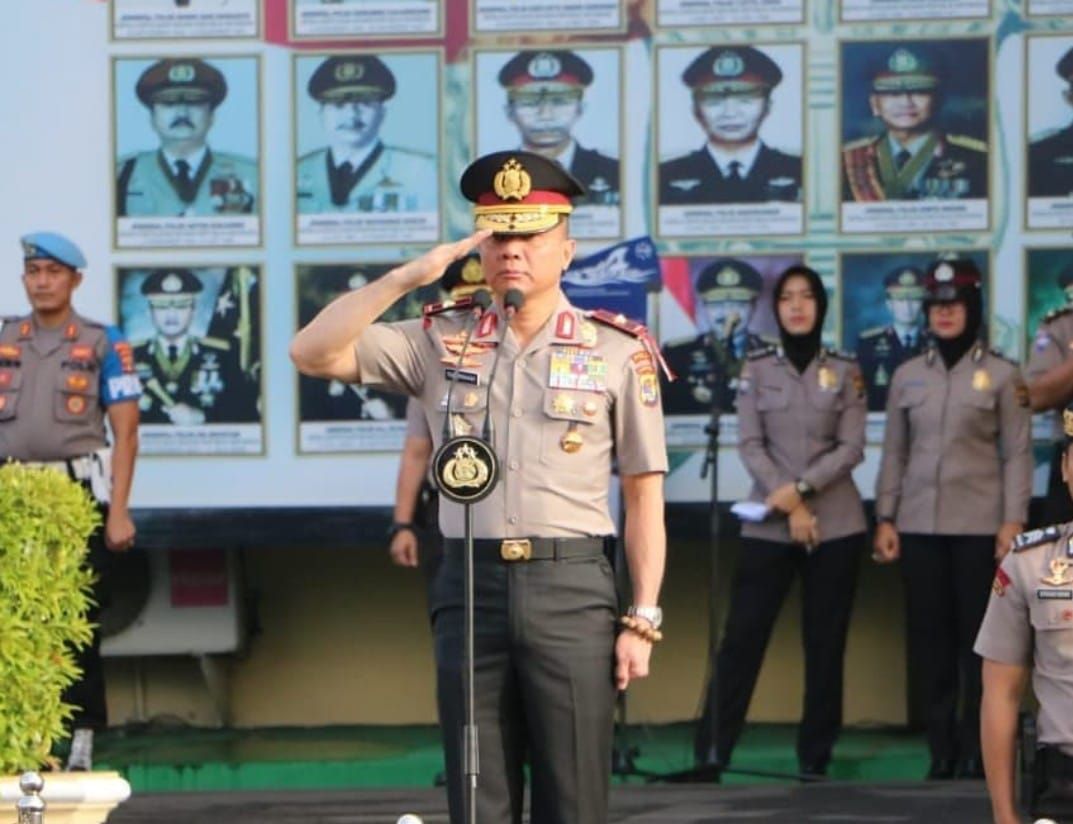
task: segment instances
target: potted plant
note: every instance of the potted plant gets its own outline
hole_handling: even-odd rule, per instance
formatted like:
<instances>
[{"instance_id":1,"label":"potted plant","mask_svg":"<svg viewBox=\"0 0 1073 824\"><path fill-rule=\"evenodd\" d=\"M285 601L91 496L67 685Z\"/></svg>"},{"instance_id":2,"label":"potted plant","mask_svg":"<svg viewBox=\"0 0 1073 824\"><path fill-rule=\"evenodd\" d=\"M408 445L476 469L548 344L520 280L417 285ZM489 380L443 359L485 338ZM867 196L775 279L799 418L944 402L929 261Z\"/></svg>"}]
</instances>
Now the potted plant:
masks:
<instances>
[{"instance_id":1,"label":"potted plant","mask_svg":"<svg viewBox=\"0 0 1073 824\"><path fill-rule=\"evenodd\" d=\"M91 641L91 626L87 618L93 574L85 564L88 538L101 523L97 506L84 487L56 470L8 462L0 466L0 775L12 776L0 781L0 803L9 810L20 796L17 774L22 771L59 766L50 754L53 743L66 735L64 726L74 709L62 701L64 690L80 676L72 652ZM48 805L48 824L96 824L104 821L111 809L130 795L129 784L116 773L69 773L54 771L46 773L42 796Z\"/></svg>"}]
</instances>

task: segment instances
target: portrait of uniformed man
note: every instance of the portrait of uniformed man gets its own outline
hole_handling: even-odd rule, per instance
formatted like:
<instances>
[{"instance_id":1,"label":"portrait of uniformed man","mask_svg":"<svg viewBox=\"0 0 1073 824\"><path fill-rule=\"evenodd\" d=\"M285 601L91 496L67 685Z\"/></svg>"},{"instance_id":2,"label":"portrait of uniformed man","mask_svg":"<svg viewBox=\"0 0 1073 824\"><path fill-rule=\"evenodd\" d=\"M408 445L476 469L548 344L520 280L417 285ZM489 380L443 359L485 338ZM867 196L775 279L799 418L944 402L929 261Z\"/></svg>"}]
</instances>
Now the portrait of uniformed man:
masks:
<instances>
[{"instance_id":1,"label":"portrait of uniformed man","mask_svg":"<svg viewBox=\"0 0 1073 824\"><path fill-rule=\"evenodd\" d=\"M384 143L381 132L397 92L396 75L382 59L370 53L327 56L313 71L306 85L308 96L314 100L325 145L298 157L296 174L296 203L298 212L304 214L343 212L375 213L434 212L438 210L438 170L435 156L415 148ZM437 127L431 120L426 126L431 130Z\"/></svg>"},{"instance_id":2,"label":"portrait of uniformed man","mask_svg":"<svg viewBox=\"0 0 1073 824\"><path fill-rule=\"evenodd\" d=\"M690 62L681 75L681 81L690 89L693 117L706 136L704 145L690 153L660 162L658 172L659 205L746 203L774 201L796 202L801 199L802 157L778 150L767 144L759 133L772 110L772 91L783 81L783 71L775 61L762 50L751 46L721 46L709 47Z\"/></svg>"},{"instance_id":3,"label":"portrait of uniformed man","mask_svg":"<svg viewBox=\"0 0 1073 824\"><path fill-rule=\"evenodd\" d=\"M563 50L525 50L516 54L503 65L498 74L498 81L506 91L505 114L519 132L521 148L556 160L587 188L587 195L577 200L578 204L610 205L619 203L619 160L580 144L574 135L574 127L585 112L585 94L593 79L593 68L578 52ZM608 124L610 130L618 124Z\"/></svg>"},{"instance_id":4,"label":"portrait of uniformed man","mask_svg":"<svg viewBox=\"0 0 1073 824\"><path fill-rule=\"evenodd\" d=\"M887 393L894 370L903 362L922 351L925 334L923 305L925 296L923 271L918 266L897 266L887 273L883 280L886 307L891 322L866 329L858 334L855 350L860 368L867 387L868 410L881 412L886 406Z\"/></svg>"},{"instance_id":5,"label":"portrait of uniformed man","mask_svg":"<svg viewBox=\"0 0 1073 824\"><path fill-rule=\"evenodd\" d=\"M1062 112L1065 125L1036 136L1030 141L1028 149L1028 197L1073 197L1073 112L1070 108L1073 104L1073 46L1064 53L1055 66L1055 71L1065 86L1062 92L1062 105L1056 100L1046 102L1048 111ZM1030 85L1030 94L1034 88Z\"/></svg>"},{"instance_id":6,"label":"portrait of uniformed man","mask_svg":"<svg viewBox=\"0 0 1073 824\"><path fill-rule=\"evenodd\" d=\"M867 103L870 119L857 122L855 116L844 114L844 130L860 128L868 132L864 137L847 134L849 141L842 147L843 201L870 202L893 200L953 199L987 198L988 178L988 145L983 138L945 130L940 117L950 93L951 66L959 63L964 76L973 69L968 49L959 54L946 40L941 44L904 43L892 44L853 44L868 81ZM977 115L967 121L985 136L987 125L987 93L985 87L963 108ZM851 65L844 60L844 77L858 77ZM986 58L980 68L986 71ZM950 53L945 61L943 51ZM853 91L844 89L844 96Z\"/></svg>"},{"instance_id":7,"label":"portrait of uniformed man","mask_svg":"<svg viewBox=\"0 0 1073 824\"><path fill-rule=\"evenodd\" d=\"M664 343L662 351L665 360L677 379L663 387L664 413L670 415L709 413L716 402L720 411L733 412L738 377L743 361L750 350L763 346L766 342L749 328L763 287L763 277L757 269L745 261L731 258L720 258L700 271L694 286L698 326L706 330L697 335Z\"/></svg>"},{"instance_id":8,"label":"portrait of uniformed man","mask_svg":"<svg viewBox=\"0 0 1073 824\"><path fill-rule=\"evenodd\" d=\"M151 337L134 343L133 352L136 370L144 388L140 401L141 423L189 426L216 423L251 423L259 421L257 381L241 368L239 353L231 341L198 334L195 330L199 297L206 287L197 274L187 268L162 268L148 272L137 289L144 298L153 333Z\"/></svg>"},{"instance_id":9,"label":"portrait of uniformed man","mask_svg":"<svg viewBox=\"0 0 1073 824\"><path fill-rule=\"evenodd\" d=\"M207 61L195 58L167 58L155 62L143 71L136 82L135 95L147 111L151 128L159 140L159 147L122 156L118 159L116 204L117 216L205 217L252 214L258 210L258 166L252 158L211 148L209 138L217 111L228 95L228 83L222 71Z\"/></svg>"}]
</instances>

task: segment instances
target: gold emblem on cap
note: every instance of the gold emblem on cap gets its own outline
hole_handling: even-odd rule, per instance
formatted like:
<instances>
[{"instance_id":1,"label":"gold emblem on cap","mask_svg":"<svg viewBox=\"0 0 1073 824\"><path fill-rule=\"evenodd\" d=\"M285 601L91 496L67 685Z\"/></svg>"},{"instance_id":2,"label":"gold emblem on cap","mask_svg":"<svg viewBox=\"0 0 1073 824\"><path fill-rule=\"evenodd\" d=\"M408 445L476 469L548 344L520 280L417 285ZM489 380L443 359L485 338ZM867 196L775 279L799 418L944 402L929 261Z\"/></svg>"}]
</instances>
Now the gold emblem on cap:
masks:
<instances>
[{"instance_id":1,"label":"gold emblem on cap","mask_svg":"<svg viewBox=\"0 0 1073 824\"><path fill-rule=\"evenodd\" d=\"M553 399L552 405L555 412L562 414L569 414L573 412L575 405L573 399L564 393L558 393Z\"/></svg>"},{"instance_id":2,"label":"gold emblem on cap","mask_svg":"<svg viewBox=\"0 0 1073 824\"><path fill-rule=\"evenodd\" d=\"M503 167L495 176L493 186L495 194L503 200L522 200L530 193L532 186L532 178L517 159L511 158L505 163Z\"/></svg>"},{"instance_id":3,"label":"gold emblem on cap","mask_svg":"<svg viewBox=\"0 0 1073 824\"><path fill-rule=\"evenodd\" d=\"M565 433L560 440L560 446L563 451L571 454L579 451L583 445L583 439L580 433L572 428Z\"/></svg>"},{"instance_id":4,"label":"gold emblem on cap","mask_svg":"<svg viewBox=\"0 0 1073 824\"><path fill-rule=\"evenodd\" d=\"M973 375L972 382L973 389L977 391L988 391L991 387L991 380L989 374L986 370L981 368L976 370Z\"/></svg>"},{"instance_id":5,"label":"gold emblem on cap","mask_svg":"<svg viewBox=\"0 0 1073 824\"><path fill-rule=\"evenodd\" d=\"M356 80L360 80L363 76L365 72L365 64L360 62L345 61L338 63L334 70L334 76L337 81L344 82Z\"/></svg>"},{"instance_id":6,"label":"gold emblem on cap","mask_svg":"<svg viewBox=\"0 0 1073 824\"><path fill-rule=\"evenodd\" d=\"M461 275L462 282L469 284L476 284L481 283L484 279L483 271L479 260L475 258L471 258L466 261L462 268Z\"/></svg>"},{"instance_id":7,"label":"gold emblem on cap","mask_svg":"<svg viewBox=\"0 0 1073 824\"><path fill-rule=\"evenodd\" d=\"M442 477L443 482L451 489L480 488L490 478L490 470L487 464L480 459L471 445L465 443L460 445L444 466Z\"/></svg>"},{"instance_id":8,"label":"gold emblem on cap","mask_svg":"<svg viewBox=\"0 0 1073 824\"><path fill-rule=\"evenodd\" d=\"M1064 434L1068 437L1073 438L1073 411L1067 409L1063 411L1063 428Z\"/></svg>"},{"instance_id":9,"label":"gold emblem on cap","mask_svg":"<svg viewBox=\"0 0 1073 824\"><path fill-rule=\"evenodd\" d=\"M713 74L718 77L738 77L744 72L745 64L741 56L735 52L728 51L718 53L713 62Z\"/></svg>"},{"instance_id":10,"label":"gold emblem on cap","mask_svg":"<svg viewBox=\"0 0 1073 824\"><path fill-rule=\"evenodd\" d=\"M177 293L181 291L183 285L182 278L178 275L174 273L170 273L161 281L161 288L164 293Z\"/></svg>"},{"instance_id":11,"label":"gold emblem on cap","mask_svg":"<svg viewBox=\"0 0 1073 824\"><path fill-rule=\"evenodd\" d=\"M888 62L888 67L891 71L900 73L916 71L919 67L919 60L913 53L903 48L898 48L891 56Z\"/></svg>"},{"instance_id":12,"label":"gold emblem on cap","mask_svg":"<svg viewBox=\"0 0 1073 824\"><path fill-rule=\"evenodd\" d=\"M530 60L527 70L530 76L537 79L548 79L556 77L560 74L562 69L560 60L555 55L544 52L535 56Z\"/></svg>"},{"instance_id":13,"label":"gold emblem on cap","mask_svg":"<svg viewBox=\"0 0 1073 824\"><path fill-rule=\"evenodd\" d=\"M718 272L716 276L716 281L719 286L738 286L741 282L741 278L740 274L737 270L730 267L725 267Z\"/></svg>"},{"instance_id":14,"label":"gold emblem on cap","mask_svg":"<svg viewBox=\"0 0 1073 824\"><path fill-rule=\"evenodd\" d=\"M818 383L821 389L829 391L837 387L837 377L834 371L828 367L823 366L818 369Z\"/></svg>"},{"instance_id":15,"label":"gold emblem on cap","mask_svg":"<svg viewBox=\"0 0 1073 824\"><path fill-rule=\"evenodd\" d=\"M196 71L194 66L186 63L179 63L170 67L168 71L168 80L174 83L190 83L196 78Z\"/></svg>"},{"instance_id":16,"label":"gold emblem on cap","mask_svg":"<svg viewBox=\"0 0 1073 824\"><path fill-rule=\"evenodd\" d=\"M947 263L943 263L936 269L934 277L937 282L951 282L954 278L954 268Z\"/></svg>"},{"instance_id":17,"label":"gold emblem on cap","mask_svg":"<svg viewBox=\"0 0 1073 824\"><path fill-rule=\"evenodd\" d=\"M905 270L898 276L898 283L903 286L911 286L916 285L916 277L912 270Z\"/></svg>"}]
</instances>

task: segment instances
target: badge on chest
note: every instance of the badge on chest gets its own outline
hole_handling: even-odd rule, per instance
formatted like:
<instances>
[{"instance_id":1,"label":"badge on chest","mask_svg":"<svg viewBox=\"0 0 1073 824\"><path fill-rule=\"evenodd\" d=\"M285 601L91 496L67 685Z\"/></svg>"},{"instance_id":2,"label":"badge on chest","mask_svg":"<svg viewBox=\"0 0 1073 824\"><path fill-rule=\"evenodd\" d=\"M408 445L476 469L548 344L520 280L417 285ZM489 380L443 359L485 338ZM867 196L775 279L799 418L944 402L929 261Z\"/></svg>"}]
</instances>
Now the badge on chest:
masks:
<instances>
[{"instance_id":1,"label":"badge on chest","mask_svg":"<svg viewBox=\"0 0 1073 824\"><path fill-rule=\"evenodd\" d=\"M549 369L548 386L552 388L601 392L607 389L607 363L602 356L578 347L558 347L552 350Z\"/></svg>"}]
</instances>

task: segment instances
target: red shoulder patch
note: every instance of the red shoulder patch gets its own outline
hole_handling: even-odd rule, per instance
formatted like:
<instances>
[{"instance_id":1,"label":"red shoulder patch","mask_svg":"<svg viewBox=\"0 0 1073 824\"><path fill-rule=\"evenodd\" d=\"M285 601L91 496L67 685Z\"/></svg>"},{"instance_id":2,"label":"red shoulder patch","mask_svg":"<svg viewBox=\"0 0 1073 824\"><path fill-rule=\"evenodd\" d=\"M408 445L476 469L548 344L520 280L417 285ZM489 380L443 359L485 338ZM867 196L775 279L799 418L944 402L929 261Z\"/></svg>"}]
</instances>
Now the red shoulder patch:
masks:
<instances>
[{"instance_id":1,"label":"red shoulder patch","mask_svg":"<svg viewBox=\"0 0 1073 824\"><path fill-rule=\"evenodd\" d=\"M635 337L641 342L652 359L659 363L662 370L668 379L673 381L676 377L665 361L656 342L645 325L630 319L621 313L617 314L604 309L597 309L587 313L591 318Z\"/></svg>"},{"instance_id":2,"label":"red shoulder patch","mask_svg":"<svg viewBox=\"0 0 1073 824\"><path fill-rule=\"evenodd\" d=\"M467 296L456 300L450 300L439 302L430 303L423 306L422 311L424 317L431 317L447 311L467 309L474 304L471 296Z\"/></svg>"},{"instance_id":3,"label":"red shoulder patch","mask_svg":"<svg viewBox=\"0 0 1073 824\"><path fill-rule=\"evenodd\" d=\"M1012 583L1011 579L1001 566L996 571L992 586L992 590L996 596L1003 597L1007 589Z\"/></svg>"}]
</instances>

